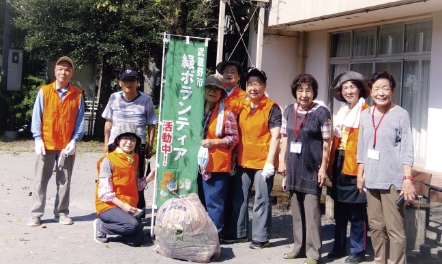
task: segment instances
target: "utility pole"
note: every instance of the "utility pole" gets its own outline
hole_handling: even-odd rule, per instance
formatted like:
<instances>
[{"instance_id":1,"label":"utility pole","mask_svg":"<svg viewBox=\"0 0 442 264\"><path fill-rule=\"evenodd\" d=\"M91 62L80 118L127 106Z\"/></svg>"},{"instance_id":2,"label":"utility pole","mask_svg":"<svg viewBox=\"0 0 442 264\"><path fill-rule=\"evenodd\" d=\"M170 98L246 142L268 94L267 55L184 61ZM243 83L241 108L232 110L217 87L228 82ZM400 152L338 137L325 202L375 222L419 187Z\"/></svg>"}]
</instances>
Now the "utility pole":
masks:
<instances>
[{"instance_id":1,"label":"utility pole","mask_svg":"<svg viewBox=\"0 0 442 264\"><path fill-rule=\"evenodd\" d=\"M217 64L223 61L223 51L224 37L225 17L225 8L226 2L230 1L228 0L220 0L219 9L219 14L218 33L218 39L216 63Z\"/></svg>"},{"instance_id":2,"label":"utility pole","mask_svg":"<svg viewBox=\"0 0 442 264\"><path fill-rule=\"evenodd\" d=\"M12 17L11 14L11 0L6 0L5 5L5 19L3 37L3 46L1 76L1 80L0 89L1 94L6 95L7 85L7 80L8 64L10 44L10 35L11 31L10 29ZM2 104L0 107L1 112L0 115L0 131L6 131L6 126L7 119L6 110L7 110L5 104Z\"/></svg>"},{"instance_id":3,"label":"utility pole","mask_svg":"<svg viewBox=\"0 0 442 264\"><path fill-rule=\"evenodd\" d=\"M257 8L259 8L259 15L257 32L257 36L256 41L257 39L256 50L256 58L255 67L261 69L262 63L262 48L263 44L264 26L264 22L265 16L264 18L265 13L265 9L264 8L266 3L268 3L268 0L258 0L257 3Z\"/></svg>"}]
</instances>

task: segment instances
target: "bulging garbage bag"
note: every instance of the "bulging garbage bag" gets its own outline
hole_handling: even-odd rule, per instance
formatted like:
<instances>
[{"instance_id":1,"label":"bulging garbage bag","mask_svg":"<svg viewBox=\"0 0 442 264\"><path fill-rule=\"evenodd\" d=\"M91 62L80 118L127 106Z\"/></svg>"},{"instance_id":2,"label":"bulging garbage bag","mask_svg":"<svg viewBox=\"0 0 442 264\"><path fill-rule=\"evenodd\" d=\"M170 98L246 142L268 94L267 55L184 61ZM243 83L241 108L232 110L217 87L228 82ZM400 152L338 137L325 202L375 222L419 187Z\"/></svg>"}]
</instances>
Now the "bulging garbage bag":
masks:
<instances>
[{"instance_id":1,"label":"bulging garbage bag","mask_svg":"<svg viewBox=\"0 0 442 264\"><path fill-rule=\"evenodd\" d=\"M200 201L197 194L193 193L181 198L172 198L166 201L159 209L156 215L155 226L155 237L156 251L161 254L168 257L195 262L209 262L217 258L220 254L220 245L217 230Z\"/></svg>"}]
</instances>

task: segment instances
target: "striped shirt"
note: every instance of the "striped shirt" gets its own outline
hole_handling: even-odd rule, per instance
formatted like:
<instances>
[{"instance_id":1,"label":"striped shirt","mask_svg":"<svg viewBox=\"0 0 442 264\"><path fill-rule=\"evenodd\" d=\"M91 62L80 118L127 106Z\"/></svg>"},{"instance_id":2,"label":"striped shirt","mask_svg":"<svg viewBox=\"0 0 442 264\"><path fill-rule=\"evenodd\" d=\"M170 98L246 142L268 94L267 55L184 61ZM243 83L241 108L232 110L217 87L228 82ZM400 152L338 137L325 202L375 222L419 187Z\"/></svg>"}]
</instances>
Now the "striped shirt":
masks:
<instances>
[{"instance_id":1,"label":"striped shirt","mask_svg":"<svg viewBox=\"0 0 442 264\"><path fill-rule=\"evenodd\" d=\"M158 119L156 115L151 97L143 92L138 92L138 96L135 98L129 101L125 99L122 92L113 93L110 97L107 105L101 116L107 120L112 121L112 125L108 144L113 143L118 131L120 125L124 123L132 123L136 125L137 129L137 133L141 138L142 144L146 144L146 125L153 125L158 123Z\"/></svg>"}]
</instances>

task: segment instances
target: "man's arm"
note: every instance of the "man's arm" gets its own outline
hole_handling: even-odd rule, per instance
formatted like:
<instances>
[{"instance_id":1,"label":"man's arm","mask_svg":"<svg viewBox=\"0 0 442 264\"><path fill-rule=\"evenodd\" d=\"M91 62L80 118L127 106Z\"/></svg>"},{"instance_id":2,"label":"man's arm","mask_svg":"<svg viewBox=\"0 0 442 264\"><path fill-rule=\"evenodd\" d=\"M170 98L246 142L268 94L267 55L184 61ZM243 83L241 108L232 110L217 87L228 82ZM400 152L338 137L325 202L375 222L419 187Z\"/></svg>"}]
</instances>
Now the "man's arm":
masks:
<instances>
[{"instance_id":1,"label":"man's arm","mask_svg":"<svg viewBox=\"0 0 442 264\"><path fill-rule=\"evenodd\" d=\"M104 127L104 152L107 153L108 149L108 145L109 141L110 133L112 125L112 121L108 119L106 119Z\"/></svg>"},{"instance_id":2,"label":"man's arm","mask_svg":"<svg viewBox=\"0 0 442 264\"><path fill-rule=\"evenodd\" d=\"M145 150L145 157L146 159L150 159L152 156L153 149L153 145L155 133L156 124L151 124L153 125L148 125L148 129L149 143L146 147Z\"/></svg>"},{"instance_id":3,"label":"man's arm","mask_svg":"<svg viewBox=\"0 0 442 264\"><path fill-rule=\"evenodd\" d=\"M74 128L74 132L71 140L74 140L76 144L78 142L79 142L84 134L84 116L85 112L84 105L84 100L83 96L81 96L80 105L78 110L78 114L76 120L75 126Z\"/></svg>"},{"instance_id":4,"label":"man's arm","mask_svg":"<svg viewBox=\"0 0 442 264\"><path fill-rule=\"evenodd\" d=\"M41 124L43 112L44 105L43 102L43 92L40 88L40 90L37 95L34 105L32 115L31 131L35 140L42 140L42 135Z\"/></svg>"}]
</instances>

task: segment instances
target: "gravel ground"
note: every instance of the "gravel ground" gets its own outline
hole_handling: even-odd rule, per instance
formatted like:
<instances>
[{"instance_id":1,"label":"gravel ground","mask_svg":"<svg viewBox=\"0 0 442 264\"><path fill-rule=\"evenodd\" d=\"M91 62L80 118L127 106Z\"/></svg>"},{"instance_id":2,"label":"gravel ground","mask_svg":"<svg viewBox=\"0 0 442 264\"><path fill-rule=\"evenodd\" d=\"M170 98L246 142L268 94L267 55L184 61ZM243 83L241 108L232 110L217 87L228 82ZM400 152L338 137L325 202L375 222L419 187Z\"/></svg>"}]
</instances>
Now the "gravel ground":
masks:
<instances>
[{"instance_id":1,"label":"gravel ground","mask_svg":"<svg viewBox=\"0 0 442 264\"><path fill-rule=\"evenodd\" d=\"M0 248L2 248L1 263L152 263L184 263L181 261L168 258L153 251L155 246L150 237L150 218L144 219L145 242L141 248L132 248L120 243L111 242L106 244L96 243L93 239L93 232L92 223L95 218L94 193L96 174L95 164L101 155L102 144L81 142L78 147L71 188L70 215L74 221L74 225L64 226L54 221L52 212L56 193L54 177L49 181L46 209L42 227L30 227L26 225L28 218L33 189L34 162L36 157L33 152L33 142L28 140L22 141L6 142L0 140L0 199L3 203L0 210ZM293 241L291 216L289 211L283 210L277 205L273 210L271 243L269 247L261 250L251 250L248 243L221 245L221 256L214 262L241 263L303 263L303 259L285 261L282 257L284 253L289 252ZM332 261L325 257L332 247L333 221L323 218L322 222L323 244L323 263L344 263L344 258ZM151 208L152 200L152 185L146 192L146 204ZM274 190L280 186L280 175L275 180ZM372 250L368 250L367 261L373 261ZM437 248L433 248L432 252L436 252Z\"/></svg>"}]
</instances>

